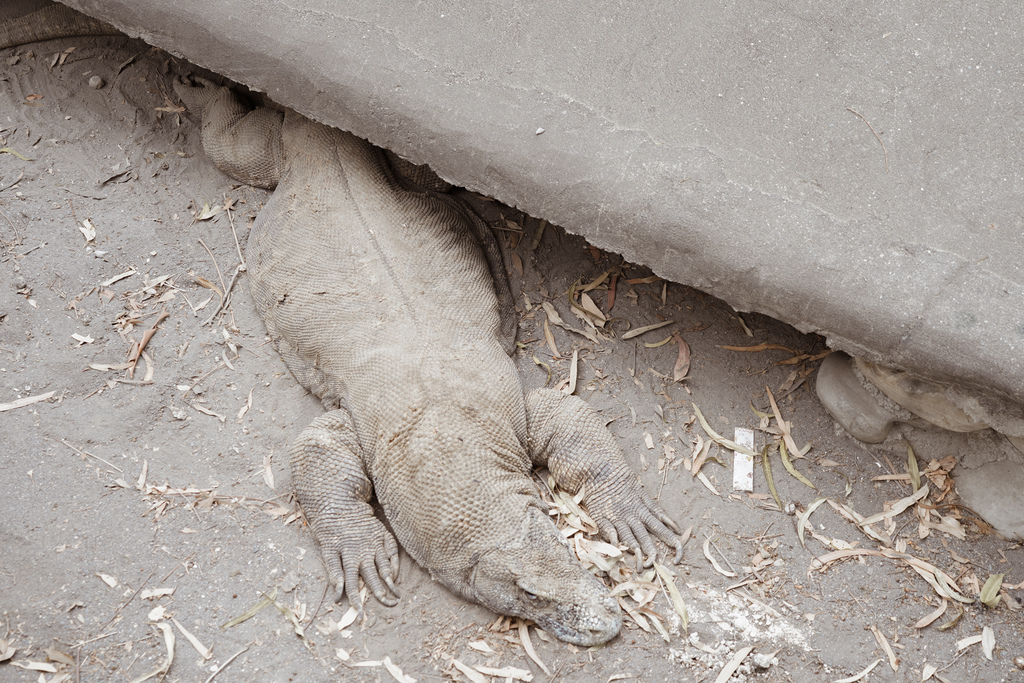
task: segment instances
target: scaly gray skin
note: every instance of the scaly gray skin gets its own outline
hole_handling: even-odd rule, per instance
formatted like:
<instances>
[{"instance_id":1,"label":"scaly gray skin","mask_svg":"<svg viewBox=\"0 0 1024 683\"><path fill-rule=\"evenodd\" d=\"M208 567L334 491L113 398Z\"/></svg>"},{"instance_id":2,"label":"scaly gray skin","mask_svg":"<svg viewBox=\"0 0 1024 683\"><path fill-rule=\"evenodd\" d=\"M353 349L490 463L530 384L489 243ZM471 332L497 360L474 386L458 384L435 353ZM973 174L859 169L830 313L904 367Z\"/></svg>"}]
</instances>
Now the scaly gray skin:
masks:
<instances>
[{"instance_id":1,"label":"scaly gray skin","mask_svg":"<svg viewBox=\"0 0 1024 683\"><path fill-rule=\"evenodd\" d=\"M51 39L67 37L97 35L117 35L121 34L114 27L77 12L61 4L47 0L1 0L0 5L0 49Z\"/></svg>"},{"instance_id":2,"label":"scaly gray skin","mask_svg":"<svg viewBox=\"0 0 1024 683\"><path fill-rule=\"evenodd\" d=\"M579 563L548 515L529 473L534 467L547 466L560 486L571 492L585 491L584 502L605 538L655 557L654 535L682 552L675 524L644 492L610 433L584 401L547 389L524 395L513 360L516 323L506 275L495 240L480 219L453 197L424 188L445 185L427 169L405 166L400 176L381 150L350 134L312 122L296 113L248 108L229 90L201 80L199 86L177 83L176 90L190 111L201 113L203 149L223 171L242 181L275 190L249 234L246 257L253 297L269 333L291 372L331 410L302 431L290 455L295 490L321 549L332 582L355 602L360 575L382 604L396 604L397 544L369 505L373 489L400 543L433 577L452 590L499 613L531 619L562 640L585 646L603 643L619 633L623 616L607 589Z\"/></svg>"}]
</instances>

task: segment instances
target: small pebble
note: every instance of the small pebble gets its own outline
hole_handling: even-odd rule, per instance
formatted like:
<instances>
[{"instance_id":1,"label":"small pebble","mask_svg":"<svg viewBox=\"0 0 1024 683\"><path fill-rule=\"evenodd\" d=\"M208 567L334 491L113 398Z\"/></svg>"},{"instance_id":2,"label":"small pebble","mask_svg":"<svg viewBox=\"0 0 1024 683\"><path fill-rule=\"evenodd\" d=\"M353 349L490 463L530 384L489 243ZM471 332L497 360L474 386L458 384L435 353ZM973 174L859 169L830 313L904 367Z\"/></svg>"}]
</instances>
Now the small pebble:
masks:
<instances>
[{"instance_id":1,"label":"small pebble","mask_svg":"<svg viewBox=\"0 0 1024 683\"><path fill-rule=\"evenodd\" d=\"M1017 656L1014 660L1015 666L1020 669L1024 670L1024 656Z\"/></svg>"},{"instance_id":2,"label":"small pebble","mask_svg":"<svg viewBox=\"0 0 1024 683\"><path fill-rule=\"evenodd\" d=\"M796 505L792 502L790 502L785 505L784 510L785 514L792 516L796 514Z\"/></svg>"},{"instance_id":3,"label":"small pebble","mask_svg":"<svg viewBox=\"0 0 1024 683\"><path fill-rule=\"evenodd\" d=\"M88 85L94 89L100 89L104 87L105 83L104 79L98 75L94 75L88 80Z\"/></svg>"}]
</instances>

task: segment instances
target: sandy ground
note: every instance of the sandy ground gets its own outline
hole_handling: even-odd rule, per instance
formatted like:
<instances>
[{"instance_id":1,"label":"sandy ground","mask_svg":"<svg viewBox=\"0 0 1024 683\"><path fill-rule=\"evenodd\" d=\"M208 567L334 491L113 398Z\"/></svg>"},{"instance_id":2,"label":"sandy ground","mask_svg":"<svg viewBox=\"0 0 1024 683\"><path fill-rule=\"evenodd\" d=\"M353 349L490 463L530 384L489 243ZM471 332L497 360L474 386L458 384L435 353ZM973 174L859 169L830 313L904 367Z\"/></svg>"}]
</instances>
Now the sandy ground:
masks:
<instances>
[{"instance_id":1,"label":"sandy ground","mask_svg":"<svg viewBox=\"0 0 1024 683\"><path fill-rule=\"evenodd\" d=\"M242 273L226 307L215 316L225 286L234 279L249 226L268 194L238 185L218 172L200 151L197 121L177 109L169 81L190 67L144 45L121 38L55 41L0 52L0 405L48 394L48 399L0 411L0 681L132 681L160 668L168 659L168 633L174 637L172 666L158 680L215 681L397 680L385 660L418 681L472 680L455 666L513 667L537 681L714 681L736 655L749 651L732 681L836 681L877 666L862 681L920 681L929 670L948 681L1024 680L1013 659L1023 655L1022 612L1004 598L994 609L975 600L990 574L1005 574L1004 585L1022 586L1024 550L985 531L957 507L911 508L869 527L888 544L868 536L825 501L811 515L804 547L796 533L801 512L823 495L866 517L911 494L910 479L874 482L873 477L907 473L907 442L914 446L921 471L931 464L929 503L939 503L946 470L1000 457L1006 445L990 432L967 437L900 428L885 444L868 448L837 430L812 391L822 340L758 315L738 316L726 304L691 289L649 277L650 273L508 208L477 198L474 205L502 236L522 314L520 368L526 388L566 381L578 351L576 390L608 419L645 485L684 528L693 526L683 564L671 568L688 616L685 630L656 576L622 597L631 610L652 598L609 645L588 652L526 631L548 674L525 652L520 627L446 592L405 556L400 583L404 600L395 609L370 601L363 624L345 624L348 602L323 601L325 574L313 538L295 513L285 455L296 434L323 409L297 385L267 341ZM733 439L737 426L755 429L756 449L778 442L777 423L754 413L772 413L766 386L777 399L797 446L813 445L795 466L819 487L813 490L786 472L775 448L770 461L781 504L798 514L778 510L757 457L753 494L732 491L733 454L716 446L695 478L692 461L710 436L695 418L698 406L713 430ZM567 291L592 283L606 273L616 274L614 306L609 301L610 274L589 291L589 296L609 319L604 330L592 330L570 307ZM813 560L840 547L875 552L809 571ZM932 567L946 574L968 603L939 599ZM673 381L679 349L676 333L688 342L691 358L686 380ZM133 373L121 369L134 345L158 322ZM593 339L550 324L541 304L550 303L567 326L588 330ZM274 595L280 610L272 606L228 629L222 626ZM948 608L929 627L914 625L945 602ZM671 323L628 340L625 331L661 322ZM995 642L991 660L980 640L988 627ZM1023 601L1022 588L1004 588L1002 595ZM920 574L899 553L919 559ZM89 79L103 77L104 87L93 89Z\"/></svg>"}]
</instances>

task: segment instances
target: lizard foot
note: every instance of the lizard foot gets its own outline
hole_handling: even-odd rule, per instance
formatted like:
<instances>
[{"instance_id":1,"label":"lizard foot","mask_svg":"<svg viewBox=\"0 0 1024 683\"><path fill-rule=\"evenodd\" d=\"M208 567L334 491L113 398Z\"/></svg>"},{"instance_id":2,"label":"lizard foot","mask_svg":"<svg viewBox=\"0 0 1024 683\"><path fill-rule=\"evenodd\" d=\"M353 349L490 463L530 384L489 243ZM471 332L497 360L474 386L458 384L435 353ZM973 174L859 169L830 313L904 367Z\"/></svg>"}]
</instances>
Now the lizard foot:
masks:
<instances>
[{"instance_id":1,"label":"lizard foot","mask_svg":"<svg viewBox=\"0 0 1024 683\"><path fill-rule=\"evenodd\" d=\"M372 485L366 474L361 452L350 415L345 409L338 409L318 417L302 433L290 452L290 464L297 497L320 547L329 578L334 587L362 612L359 596L360 576L377 599L388 607L397 604L399 595L395 585L399 570L398 546L393 536L375 514L370 504Z\"/></svg>"},{"instance_id":2,"label":"lizard foot","mask_svg":"<svg viewBox=\"0 0 1024 683\"><path fill-rule=\"evenodd\" d=\"M400 596L395 584L399 571L399 557L397 543L392 535L367 505L366 514L354 519L347 515L346 519L318 520L314 527L314 532L319 542L330 581L340 595L348 594L350 603L362 612L362 605L358 602L360 576L378 601L387 606L395 606Z\"/></svg>"},{"instance_id":3,"label":"lizard foot","mask_svg":"<svg viewBox=\"0 0 1024 683\"><path fill-rule=\"evenodd\" d=\"M176 78L172 84L174 90L187 109L197 115L201 115L206 104L219 95L224 89L211 81L202 77L189 75L190 76Z\"/></svg>"},{"instance_id":4,"label":"lizard foot","mask_svg":"<svg viewBox=\"0 0 1024 683\"><path fill-rule=\"evenodd\" d=\"M650 567L658 555L652 536L656 537L675 551L671 561L674 565L682 560L683 546L678 526L657 503L653 501L633 478L621 477L602 486L598 485L584 495L584 504L596 523L602 536L613 545L624 544L632 550L637 559L638 567Z\"/></svg>"}]
</instances>

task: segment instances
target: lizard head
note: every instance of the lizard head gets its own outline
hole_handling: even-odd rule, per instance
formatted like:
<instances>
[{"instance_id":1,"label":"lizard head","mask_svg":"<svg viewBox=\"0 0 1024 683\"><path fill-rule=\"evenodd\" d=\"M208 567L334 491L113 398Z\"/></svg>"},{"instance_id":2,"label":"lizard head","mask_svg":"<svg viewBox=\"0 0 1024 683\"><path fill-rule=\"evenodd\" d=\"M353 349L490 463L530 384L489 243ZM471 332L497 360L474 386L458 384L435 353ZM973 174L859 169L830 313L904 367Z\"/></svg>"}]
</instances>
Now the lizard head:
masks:
<instances>
[{"instance_id":1,"label":"lizard head","mask_svg":"<svg viewBox=\"0 0 1024 683\"><path fill-rule=\"evenodd\" d=\"M565 539L548 516L536 507L529 505L521 534L478 556L468 575L464 591L468 597L499 613L533 620L543 629L562 640L579 646L592 646L606 642L618 633L622 624L621 610L607 588L578 561Z\"/></svg>"}]
</instances>

